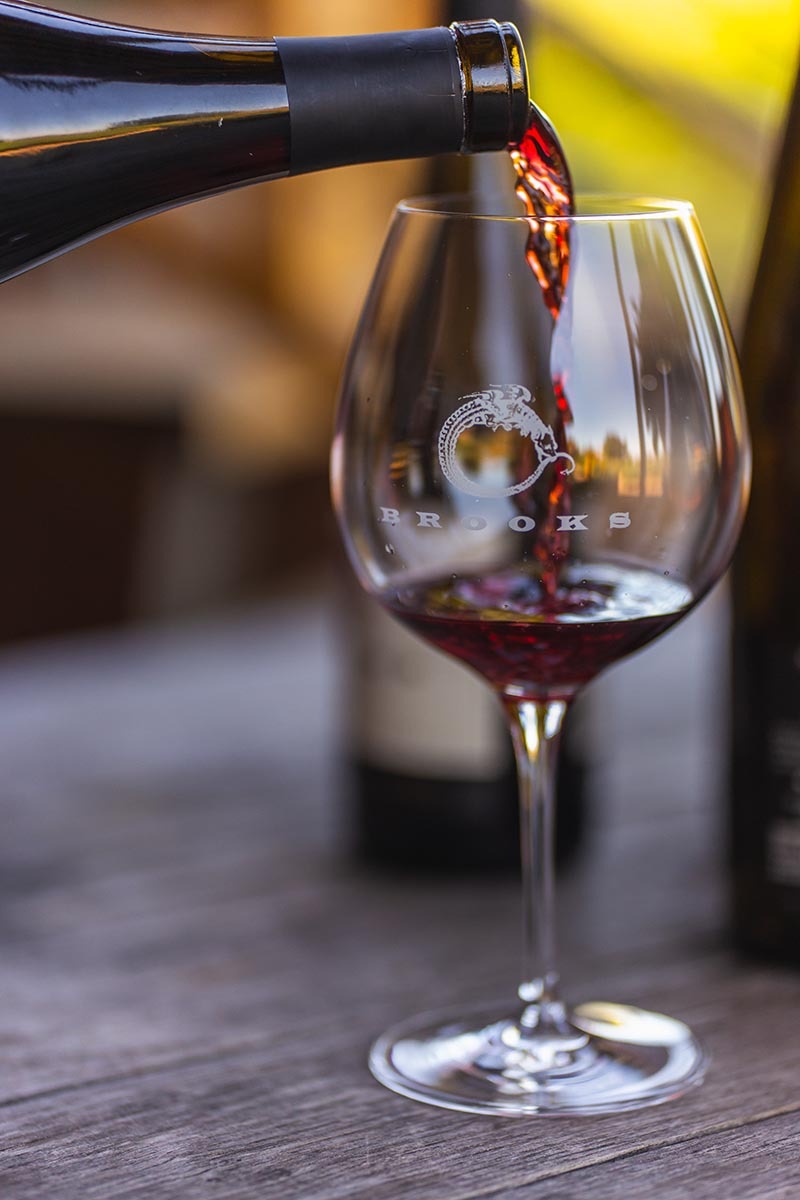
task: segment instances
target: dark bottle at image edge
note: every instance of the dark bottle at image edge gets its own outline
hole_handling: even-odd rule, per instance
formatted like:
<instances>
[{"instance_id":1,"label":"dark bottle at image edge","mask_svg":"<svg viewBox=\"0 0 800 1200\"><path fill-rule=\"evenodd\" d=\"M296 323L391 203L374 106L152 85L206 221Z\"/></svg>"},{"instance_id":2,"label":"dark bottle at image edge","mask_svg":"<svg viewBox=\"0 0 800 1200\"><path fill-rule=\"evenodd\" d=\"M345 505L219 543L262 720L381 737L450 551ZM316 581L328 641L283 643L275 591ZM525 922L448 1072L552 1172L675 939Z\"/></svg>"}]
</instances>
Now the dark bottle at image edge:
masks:
<instances>
[{"instance_id":1,"label":"dark bottle at image edge","mask_svg":"<svg viewBox=\"0 0 800 1200\"><path fill-rule=\"evenodd\" d=\"M246 184L353 163L500 149L521 139L528 118L528 86L524 52L515 27L488 21L398 33L329 38L285 38L263 41L203 37L127 28L0 0L0 281L111 229L148 214Z\"/></svg>"},{"instance_id":2,"label":"dark bottle at image edge","mask_svg":"<svg viewBox=\"0 0 800 1200\"><path fill-rule=\"evenodd\" d=\"M731 850L732 854L734 933L739 946L759 954L800 964L800 567L798 561L800 515L800 78L790 105L766 233L742 345L742 369L753 443L753 487L748 518L734 567L734 683Z\"/></svg>"}]
</instances>

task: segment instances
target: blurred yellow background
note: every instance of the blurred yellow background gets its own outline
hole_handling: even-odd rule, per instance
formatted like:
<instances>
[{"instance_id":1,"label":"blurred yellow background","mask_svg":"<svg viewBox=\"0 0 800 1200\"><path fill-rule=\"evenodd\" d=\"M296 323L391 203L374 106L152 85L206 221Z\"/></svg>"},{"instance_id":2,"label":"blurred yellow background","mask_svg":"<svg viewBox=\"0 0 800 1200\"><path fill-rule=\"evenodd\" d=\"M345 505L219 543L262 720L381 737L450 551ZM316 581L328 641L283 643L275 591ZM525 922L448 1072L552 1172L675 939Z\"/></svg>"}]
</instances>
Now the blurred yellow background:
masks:
<instances>
[{"instance_id":1,"label":"blurred yellow background","mask_svg":"<svg viewBox=\"0 0 800 1200\"><path fill-rule=\"evenodd\" d=\"M326 461L338 373L394 202L430 180L429 164L410 162L349 168L243 190L133 225L0 288L0 493L6 513L5 543L12 576L0 601L0 634L5 640L195 610L259 595L327 557L334 542L327 502ZM734 325L739 329L761 240L776 140L795 73L800 31L800 0L534 0L522 10L535 95L561 133L578 190L627 192L689 198L697 207ZM452 18L452 7L437 0L336 0L93 0L72 0L75 12L124 23L252 36L331 34L424 26ZM487 1L485 15L505 16L507 7Z\"/></svg>"}]
</instances>

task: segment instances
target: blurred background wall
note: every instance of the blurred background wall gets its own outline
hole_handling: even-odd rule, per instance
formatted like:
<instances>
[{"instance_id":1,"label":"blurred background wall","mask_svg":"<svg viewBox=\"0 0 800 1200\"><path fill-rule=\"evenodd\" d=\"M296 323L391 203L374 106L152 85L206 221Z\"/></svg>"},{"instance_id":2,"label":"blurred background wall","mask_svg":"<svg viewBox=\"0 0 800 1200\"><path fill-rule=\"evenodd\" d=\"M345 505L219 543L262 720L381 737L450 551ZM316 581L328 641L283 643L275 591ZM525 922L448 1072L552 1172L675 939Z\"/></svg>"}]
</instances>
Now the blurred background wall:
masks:
<instances>
[{"instance_id":1,"label":"blurred background wall","mask_svg":"<svg viewBox=\"0 0 800 1200\"><path fill-rule=\"evenodd\" d=\"M337 553L327 497L327 456L337 376L394 201L418 189L425 177L420 163L396 163L340 170L261 186L197 204L120 231L0 288L0 514L6 569L0 600L0 637L5 641L183 613L247 600L287 586ZM554 120L566 145L578 189L686 197L696 204L735 326L739 329L762 234L772 155L796 65L800 28L800 2L783 0L530 0L526 35L536 98ZM128 23L250 36L360 32L435 24L445 18L439 0L291 0L71 0L75 12Z\"/></svg>"}]
</instances>

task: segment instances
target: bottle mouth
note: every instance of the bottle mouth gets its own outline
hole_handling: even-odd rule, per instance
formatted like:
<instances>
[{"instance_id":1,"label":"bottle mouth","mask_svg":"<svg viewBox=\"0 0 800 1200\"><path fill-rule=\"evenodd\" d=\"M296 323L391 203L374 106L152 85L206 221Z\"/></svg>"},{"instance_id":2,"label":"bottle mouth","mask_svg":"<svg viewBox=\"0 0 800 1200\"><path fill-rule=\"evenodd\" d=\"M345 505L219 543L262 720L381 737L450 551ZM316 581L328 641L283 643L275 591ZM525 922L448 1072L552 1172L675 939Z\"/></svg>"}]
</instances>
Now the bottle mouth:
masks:
<instances>
[{"instance_id":1,"label":"bottle mouth","mask_svg":"<svg viewBox=\"0 0 800 1200\"><path fill-rule=\"evenodd\" d=\"M464 84L465 112L463 153L502 149L519 142L524 135L528 120L529 100L528 72L521 35L513 23L483 20L454 23L450 26L456 41Z\"/></svg>"}]
</instances>

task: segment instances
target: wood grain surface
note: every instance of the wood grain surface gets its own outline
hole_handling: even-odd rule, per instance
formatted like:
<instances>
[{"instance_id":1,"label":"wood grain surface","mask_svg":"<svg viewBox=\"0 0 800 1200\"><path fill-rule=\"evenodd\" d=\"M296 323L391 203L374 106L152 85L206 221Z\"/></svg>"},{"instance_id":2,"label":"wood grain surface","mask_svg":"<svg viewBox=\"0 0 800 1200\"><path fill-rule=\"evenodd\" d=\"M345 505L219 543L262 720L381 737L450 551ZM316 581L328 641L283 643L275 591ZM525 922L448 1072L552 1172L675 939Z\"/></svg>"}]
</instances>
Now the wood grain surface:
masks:
<instances>
[{"instance_id":1,"label":"wood grain surface","mask_svg":"<svg viewBox=\"0 0 800 1200\"><path fill-rule=\"evenodd\" d=\"M690 1022L711 1051L712 1066L704 1086L672 1105L617 1117L518 1121L450 1114L396 1097L373 1083L365 1064L369 1041L391 1022L421 1009L510 1003L517 960L518 898L514 879L439 880L378 876L354 865L345 851L337 780L342 689L335 648L341 636L324 593L225 621L11 651L0 657L0 950L0 1194L4 1200L257 1200L416 1200L721 1197L760 1200L800 1195L799 974L737 961L725 945L719 804L720 732L708 695L718 694L724 627L719 599L671 639L612 674L598 691L594 735L600 750L593 821L581 860L561 882L559 928L568 997L626 1000L661 1008Z\"/></svg>"}]
</instances>

